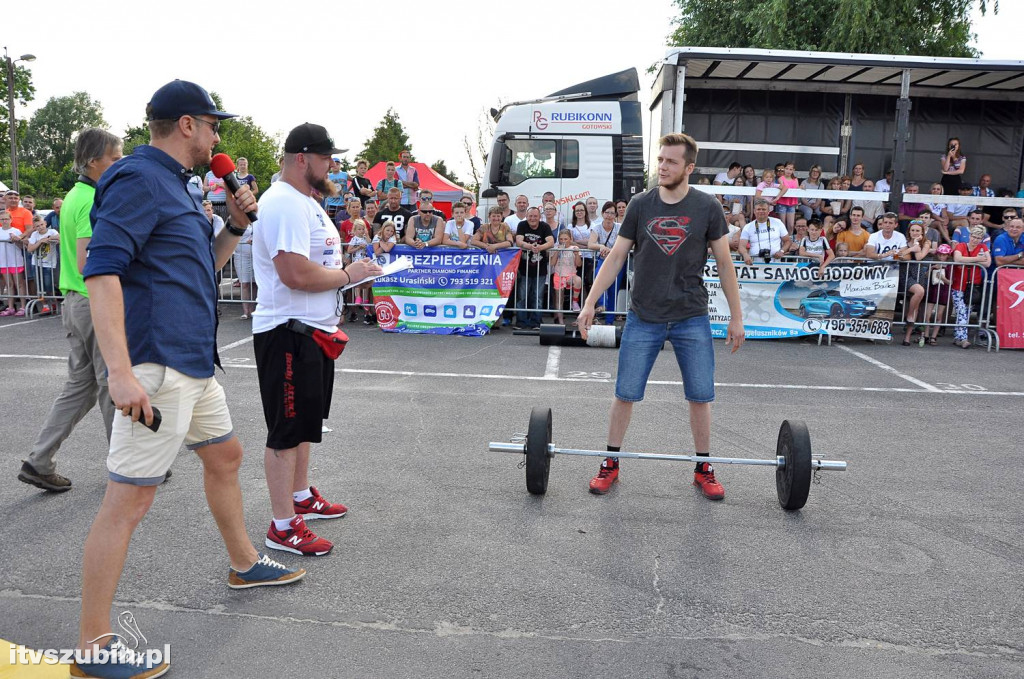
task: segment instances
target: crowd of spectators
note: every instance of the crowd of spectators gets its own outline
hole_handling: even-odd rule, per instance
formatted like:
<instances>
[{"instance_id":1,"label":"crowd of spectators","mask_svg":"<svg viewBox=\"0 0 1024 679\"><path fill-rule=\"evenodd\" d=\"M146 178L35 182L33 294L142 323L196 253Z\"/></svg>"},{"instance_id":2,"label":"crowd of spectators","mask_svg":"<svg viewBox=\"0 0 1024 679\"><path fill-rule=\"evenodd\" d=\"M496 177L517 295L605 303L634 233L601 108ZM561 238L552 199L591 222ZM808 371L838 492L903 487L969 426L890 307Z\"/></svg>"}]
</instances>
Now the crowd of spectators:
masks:
<instances>
[{"instance_id":1,"label":"crowd of spectators","mask_svg":"<svg viewBox=\"0 0 1024 679\"><path fill-rule=\"evenodd\" d=\"M983 262L977 248L989 254L985 267L1021 262L1024 255L1018 224L1024 225L1016 209L943 201L952 188L961 196L997 197L990 174L981 174L977 186L963 181L967 161L956 139L951 139L948 152L941 157L939 180L928 185L933 200L902 202L898 212L888 212L877 193L890 191L891 170L875 182L869 178L862 163L854 163L850 175L827 177L817 164L800 173L792 160L760 171L736 161L713 177L701 177L697 183L754 188L754 195L719 193L735 258L746 263L796 257L813 260L820 268L854 259L911 261L900 281L908 336L918 316L935 318L947 309L959 316L973 301L932 289L943 284L954 290L967 279L949 269L956 262ZM398 162L386 162L384 177L374 184L364 176L370 164L358 158L352 171L342 170L340 158L333 158L328 175L336 190L319 198L339 229L348 262L370 256L387 259L394 246L497 249L518 248L523 251L513 298L508 306L516 308L515 327L538 328L544 311L553 312L555 322L564 322L564 312L574 313L615 241L628 204L625 199L602 201L595 197L574 203L564 216L553 193L547 192L535 206L525 194L512 198L502 190L487 215L477 215L474 198L468 194L452 205L450 218L434 206L434 194L422 186L409 152L401 152ZM35 213L34 199L11 192L5 196L7 211L0 211L0 298L5 300L3 315L25 315L25 302L38 295L51 301L54 311L59 297L59 199L45 219ZM256 287L252 264L250 228L240 242L227 275L238 292L243 319L250 319L255 307ZM192 180L215 233L223 228L226 192L223 181L208 173ZM375 324L371 288L365 285L348 293L350 323L361 310L364 324ZM626 270L603 297L598 317L610 323L621 309ZM794 189L827 190L863 192L863 199L798 198L787 194ZM238 178L258 194L259 189L244 157L236 160ZM902 189L909 194L919 193L919 183L909 180ZM976 226L985 232L978 244L973 246ZM922 339L934 344L935 334ZM1013 195L1001 189L998 196Z\"/></svg>"}]
</instances>

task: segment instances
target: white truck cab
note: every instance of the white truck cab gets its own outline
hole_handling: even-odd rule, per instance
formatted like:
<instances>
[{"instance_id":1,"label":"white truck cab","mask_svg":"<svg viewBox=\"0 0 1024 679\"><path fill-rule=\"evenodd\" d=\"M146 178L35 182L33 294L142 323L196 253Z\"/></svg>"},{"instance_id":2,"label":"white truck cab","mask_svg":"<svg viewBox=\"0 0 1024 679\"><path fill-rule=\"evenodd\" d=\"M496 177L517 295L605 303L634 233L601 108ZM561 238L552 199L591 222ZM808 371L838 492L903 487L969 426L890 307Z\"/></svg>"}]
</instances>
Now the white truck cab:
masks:
<instances>
[{"instance_id":1,"label":"white truck cab","mask_svg":"<svg viewBox=\"0 0 1024 679\"><path fill-rule=\"evenodd\" d=\"M481 186L480 215L486 221L486 209L495 204L499 190L508 193L513 204L517 195L527 195L531 206L539 206L544 192L553 192L562 220L567 219L573 203L595 197L602 205L605 200L628 199L643 190L645 181L641 113L638 99L639 81L636 69L629 69L570 87L539 100L513 103L491 112L496 122L495 137Z\"/></svg>"}]
</instances>

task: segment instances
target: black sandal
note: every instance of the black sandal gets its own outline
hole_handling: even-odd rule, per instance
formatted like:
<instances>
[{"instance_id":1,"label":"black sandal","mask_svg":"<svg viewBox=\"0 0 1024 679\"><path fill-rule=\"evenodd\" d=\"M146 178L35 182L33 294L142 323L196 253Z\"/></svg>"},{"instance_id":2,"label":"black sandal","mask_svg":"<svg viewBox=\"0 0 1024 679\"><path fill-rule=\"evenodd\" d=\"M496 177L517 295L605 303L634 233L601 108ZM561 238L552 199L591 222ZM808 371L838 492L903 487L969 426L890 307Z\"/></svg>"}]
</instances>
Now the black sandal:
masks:
<instances>
[{"instance_id":1,"label":"black sandal","mask_svg":"<svg viewBox=\"0 0 1024 679\"><path fill-rule=\"evenodd\" d=\"M911 342L907 340L903 340L902 345L905 346L910 346L911 344Z\"/></svg>"}]
</instances>

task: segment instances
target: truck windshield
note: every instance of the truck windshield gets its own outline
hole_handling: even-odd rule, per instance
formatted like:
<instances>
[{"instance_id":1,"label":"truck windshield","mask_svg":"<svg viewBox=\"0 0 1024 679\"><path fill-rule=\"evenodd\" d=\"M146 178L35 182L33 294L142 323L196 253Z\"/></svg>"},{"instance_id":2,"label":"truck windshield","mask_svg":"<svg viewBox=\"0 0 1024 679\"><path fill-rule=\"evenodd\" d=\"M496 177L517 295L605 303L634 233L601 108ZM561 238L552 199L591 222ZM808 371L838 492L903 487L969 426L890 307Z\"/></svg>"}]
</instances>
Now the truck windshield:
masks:
<instances>
[{"instance_id":1,"label":"truck windshield","mask_svg":"<svg viewBox=\"0 0 1024 679\"><path fill-rule=\"evenodd\" d=\"M494 152L501 161L495 169L497 176L492 176L492 185L517 185L528 179L537 178L576 178L579 173L579 151L578 140L544 139L506 139L496 142Z\"/></svg>"}]
</instances>

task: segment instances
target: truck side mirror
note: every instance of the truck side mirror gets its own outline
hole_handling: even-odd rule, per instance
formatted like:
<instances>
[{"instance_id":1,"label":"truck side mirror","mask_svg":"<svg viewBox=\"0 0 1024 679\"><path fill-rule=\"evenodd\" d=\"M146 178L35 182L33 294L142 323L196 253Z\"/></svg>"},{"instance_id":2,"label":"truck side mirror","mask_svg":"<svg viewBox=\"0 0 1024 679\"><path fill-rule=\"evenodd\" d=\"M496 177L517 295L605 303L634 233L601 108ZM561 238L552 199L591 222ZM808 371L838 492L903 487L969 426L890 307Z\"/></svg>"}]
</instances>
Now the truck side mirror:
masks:
<instances>
[{"instance_id":1,"label":"truck side mirror","mask_svg":"<svg viewBox=\"0 0 1024 679\"><path fill-rule=\"evenodd\" d=\"M481 194L481 198L496 198L498 195L498 189L491 187L493 188L488 188L484 190Z\"/></svg>"}]
</instances>

